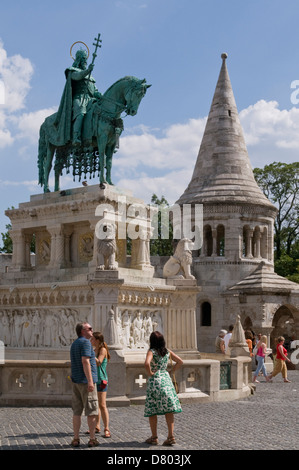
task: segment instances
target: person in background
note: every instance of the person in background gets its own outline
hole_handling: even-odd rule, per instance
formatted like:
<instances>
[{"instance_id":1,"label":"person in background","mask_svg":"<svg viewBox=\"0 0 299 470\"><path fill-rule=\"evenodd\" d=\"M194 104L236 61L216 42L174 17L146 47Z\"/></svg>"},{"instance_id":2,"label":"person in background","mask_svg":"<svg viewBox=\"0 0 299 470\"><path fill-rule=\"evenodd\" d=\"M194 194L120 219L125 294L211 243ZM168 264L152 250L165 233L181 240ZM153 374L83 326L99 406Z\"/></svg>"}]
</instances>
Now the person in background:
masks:
<instances>
[{"instance_id":1,"label":"person in background","mask_svg":"<svg viewBox=\"0 0 299 470\"><path fill-rule=\"evenodd\" d=\"M250 355L252 358L253 354L253 335L251 331L250 330L246 330L245 333L245 339L249 349Z\"/></svg>"},{"instance_id":2,"label":"person in background","mask_svg":"<svg viewBox=\"0 0 299 470\"><path fill-rule=\"evenodd\" d=\"M174 413L178 413L182 411L181 405L167 369L168 362L170 358L175 362L171 372L174 373L183 363L182 359L171 351L166 348L164 336L159 332L155 330L150 336L150 347L147 353L145 363L145 367L148 377L144 416L148 417L152 435L145 442L152 445L158 445L157 426L157 415L165 415L168 431L168 436L162 445L169 446L175 445L174 428Z\"/></svg>"},{"instance_id":3,"label":"person in background","mask_svg":"<svg viewBox=\"0 0 299 470\"><path fill-rule=\"evenodd\" d=\"M72 343L70 351L71 365L72 395L73 423L74 437L71 444L74 447L79 447L80 443L79 435L81 423L81 417L84 409L89 428L90 438L87 446L94 447L100 444L95 437L95 431L97 416L99 412L96 386L97 378L97 370L94 352L90 340L92 336L92 327L86 322L76 324L76 331L78 338Z\"/></svg>"},{"instance_id":4,"label":"person in background","mask_svg":"<svg viewBox=\"0 0 299 470\"><path fill-rule=\"evenodd\" d=\"M226 355L228 353L229 343L230 339L231 339L234 326L235 325L230 325L228 331L228 332L224 337L224 345Z\"/></svg>"},{"instance_id":5,"label":"person in background","mask_svg":"<svg viewBox=\"0 0 299 470\"><path fill-rule=\"evenodd\" d=\"M258 384L257 376L261 370L266 380L268 383L271 379L268 377L264 362L265 362L265 358L267 350L267 335L262 335L256 346L257 348L257 352L256 356L258 364L253 377L253 382L257 382Z\"/></svg>"},{"instance_id":6,"label":"person in background","mask_svg":"<svg viewBox=\"0 0 299 470\"><path fill-rule=\"evenodd\" d=\"M286 361L291 362L290 360L287 356L287 351L284 347L285 337L281 336L277 338L276 357L273 371L270 375L269 378L270 380L274 377L279 373L281 372L284 382L290 383L290 379L289 381L287 377L287 372Z\"/></svg>"},{"instance_id":7,"label":"person in background","mask_svg":"<svg viewBox=\"0 0 299 470\"><path fill-rule=\"evenodd\" d=\"M225 347L224 338L227 333L227 331L223 329L221 329L215 341L215 352L218 353L225 354Z\"/></svg>"},{"instance_id":8,"label":"person in background","mask_svg":"<svg viewBox=\"0 0 299 470\"><path fill-rule=\"evenodd\" d=\"M110 355L107 344L105 343L103 334L100 332L94 332L91 340L91 344L93 345L95 353L97 367L98 369L98 378L97 387L99 407L99 413L96 428L96 432L100 432L100 422L102 417L104 427L104 438L110 438L111 434L109 428L109 413L107 408L106 399L108 387L107 364L110 359Z\"/></svg>"}]
</instances>

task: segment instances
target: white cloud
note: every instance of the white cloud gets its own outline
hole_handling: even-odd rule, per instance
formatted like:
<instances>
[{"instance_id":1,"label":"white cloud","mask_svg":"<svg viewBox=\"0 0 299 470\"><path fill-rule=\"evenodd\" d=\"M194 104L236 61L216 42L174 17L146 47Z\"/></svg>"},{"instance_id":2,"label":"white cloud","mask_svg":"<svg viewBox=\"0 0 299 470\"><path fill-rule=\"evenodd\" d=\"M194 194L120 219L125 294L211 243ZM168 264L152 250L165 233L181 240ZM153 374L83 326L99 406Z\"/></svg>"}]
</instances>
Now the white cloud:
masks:
<instances>
[{"instance_id":1,"label":"white cloud","mask_svg":"<svg viewBox=\"0 0 299 470\"><path fill-rule=\"evenodd\" d=\"M164 195L170 204L174 204L179 197L184 191L191 178L192 169L183 169L167 173L163 176L153 176L151 177L144 174L137 178L123 178L117 181L117 186L123 189L132 190L133 196L141 199L148 203L150 203L152 195L155 194L159 197Z\"/></svg>"},{"instance_id":2,"label":"white cloud","mask_svg":"<svg viewBox=\"0 0 299 470\"><path fill-rule=\"evenodd\" d=\"M274 146L288 148L299 148L299 108L294 107L289 110L279 110L279 104L275 101L266 102L265 100L259 100L256 104L252 105L240 112L240 120L242 124L247 145L256 145L263 142L267 142L270 146Z\"/></svg>"},{"instance_id":3,"label":"white cloud","mask_svg":"<svg viewBox=\"0 0 299 470\"><path fill-rule=\"evenodd\" d=\"M199 146L204 130L206 119L191 119L185 124L176 124L171 126L164 131L162 137L157 137L154 130L150 131L147 127L141 135L132 135L121 137L119 154L116 154L115 160L118 169L124 170L127 172L135 168L139 165L143 165L158 170L163 170L168 169L172 170L179 169L183 166L191 165L197 155Z\"/></svg>"},{"instance_id":4,"label":"white cloud","mask_svg":"<svg viewBox=\"0 0 299 470\"><path fill-rule=\"evenodd\" d=\"M11 125L18 123L19 113L24 108L27 95L30 89L30 83L34 69L29 59L24 58L19 55L8 57L6 50L4 49L2 41L0 39L0 63L1 103L0 116L0 148L2 149L13 144L16 137L12 128ZM28 134L26 131L26 138ZM21 121L20 126L22 127Z\"/></svg>"},{"instance_id":5,"label":"white cloud","mask_svg":"<svg viewBox=\"0 0 299 470\"><path fill-rule=\"evenodd\" d=\"M57 111L57 107L53 108L44 109L29 113L25 113L18 117L13 120L17 125L19 131L16 138L23 138L27 139L30 143L35 144L38 142L39 134L39 129L45 118Z\"/></svg>"},{"instance_id":6,"label":"white cloud","mask_svg":"<svg viewBox=\"0 0 299 470\"><path fill-rule=\"evenodd\" d=\"M4 86L4 96L5 98L3 106L8 112L14 112L24 108L25 104L25 100L29 90L30 90L30 81L32 77L34 69L29 59L24 58L19 55L8 57L1 41L0 42L0 77L1 81Z\"/></svg>"},{"instance_id":7,"label":"white cloud","mask_svg":"<svg viewBox=\"0 0 299 470\"><path fill-rule=\"evenodd\" d=\"M11 145L13 142L13 138L11 135L10 131L7 129L1 129L0 127L0 149Z\"/></svg>"},{"instance_id":8,"label":"white cloud","mask_svg":"<svg viewBox=\"0 0 299 470\"><path fill-rule=\"evenodd\" d=\"M133 189L134 196L142 198L149 202L152 194L163 195L172 203L183 193L190 181L198 153L207 118L191 119L186 124L176 124L171 126L163 132L162 137L158 137L156 131L144 128L141 133L127 136L121 138L119 153L114 156L113 174L118 186L127 189ZM295 107L289 110L280 110L277 102L261 100L255 104L243 110L239 114L252 166L257 166L261 167L274 161L283 161L289 163L298 159L297 150L299 146L299 109Z\"/></svg>"},{"instance_id":9,"label":"white cloud","mask_svg":"<svg viewBox=\"0 0 299 470\"><path fill-rule=\"evenodd\" d=\"M126 129L120 140L120 149L114 157L112 175L115 183L120 187L133 190L133 195L149 202L152 194L163 195L172 203L183 193L189 182L195 165L207 118L200 117L183 123L174 124L163 130L149 128L141 125L137 128ZM0 40L0 81L4 84L5 100L0 109L0 150L18 141L17 153L24 160L32 159L33 151L36 155L40 126L46 117L54 113L58 109L54 107L34 111L26 110L26 98L30 89L30 82L35 69L29 59L16 55L9 58ZM239 114L252 165L261 167L274 161L284 161L289 162L298 160L297 152L299 147L299 108L294 107L289 110L280 110L277 102L261 100L243 110ZM37 182L30 181L30 175L25 182L17 184L37 191ZM62 178L62 185L69 188L71 184L66 175ZM14 186L13 182L1 182L8 186ZM92 180L90 184L96 184L96 180Z\"/></svg>"}]
</instances>

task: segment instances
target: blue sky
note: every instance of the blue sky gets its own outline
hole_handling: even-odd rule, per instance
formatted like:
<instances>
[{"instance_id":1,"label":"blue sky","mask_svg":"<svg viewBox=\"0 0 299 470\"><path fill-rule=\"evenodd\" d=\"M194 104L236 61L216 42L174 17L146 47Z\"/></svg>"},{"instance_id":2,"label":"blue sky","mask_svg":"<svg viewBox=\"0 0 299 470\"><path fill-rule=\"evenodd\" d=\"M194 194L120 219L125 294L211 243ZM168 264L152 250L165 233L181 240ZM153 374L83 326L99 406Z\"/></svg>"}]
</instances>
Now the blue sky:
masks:
<instances>
[{"instance_id":1,"label":"blue sky","mask_svg":"<svg viewBox=\"0 0 299 470\"><path fill-rule=\"evenodd\" d=\"M172 203L178 199L190 181L221 65L221 52L228 52L227 64L252 166L261 167L274 161L290 162L298 161L299 141L299 104L291 102L292 92L291 83L299 79L299 34L298 30L299 4L298 0L204 0L84 0L64 0L47 2L14 0L1 5L0 30L0 232L5 231L5 224L10 222L3 212L8 208L30 200L30 195L43 192L37 184L37 152L39 128L45 117L57 110L65 82L64 69L71 65L70 46L76 41L84 41L93 52L93 38L101 33L102 44L93 73L99 90L103 92L114 82L127 74L146 79L152 86L141 103L137 116L124 118L125 129L120 142L120 149L114 158L112 175L115 185L132 190L134 195L150 202L151 194L163 195ZM63 189L81 185L64 176L62 182ZM98 183L94 178L89 184Z\"/></svg>"}]
</instances>

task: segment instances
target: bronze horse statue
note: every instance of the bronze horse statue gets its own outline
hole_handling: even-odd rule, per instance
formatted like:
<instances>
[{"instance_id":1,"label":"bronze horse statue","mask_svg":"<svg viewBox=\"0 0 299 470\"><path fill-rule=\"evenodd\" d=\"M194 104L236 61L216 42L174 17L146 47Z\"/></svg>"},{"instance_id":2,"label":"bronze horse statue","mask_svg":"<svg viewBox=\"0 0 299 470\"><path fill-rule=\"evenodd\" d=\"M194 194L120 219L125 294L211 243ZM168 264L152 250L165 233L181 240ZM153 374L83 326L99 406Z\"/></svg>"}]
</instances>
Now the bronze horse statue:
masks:
<instances>
[{"instance_id":1,"label":"bronze horse statue","mask_svg":"<svg viewBox=\"0 0 299 470\"><path fill-rule=\"evenodd\" d=\"M137 114L139 105L147 90L151 85L147 84L145 79L141 80L131 76L127 76L114 83L101 97L92 99L88 106L86 114L84 118L82 132L82 145L78 148L73 146L71 141L63 145L57 145L58 140L56 135L57 131L55 127L56 113L46 118L40 129L38 160L39 178L39 184L44 187L44 192L49 192L49 177L55 153L55 162L54 166L55 182L54 191L59 191L59 179L63 169L73 167L73 177L78 176L98 173L101 184L113 184L111 180L112 155L116 150L119 136L123 129L123 122L121 118L121 112L133 116Z\"/></svg>"}]
</instances>

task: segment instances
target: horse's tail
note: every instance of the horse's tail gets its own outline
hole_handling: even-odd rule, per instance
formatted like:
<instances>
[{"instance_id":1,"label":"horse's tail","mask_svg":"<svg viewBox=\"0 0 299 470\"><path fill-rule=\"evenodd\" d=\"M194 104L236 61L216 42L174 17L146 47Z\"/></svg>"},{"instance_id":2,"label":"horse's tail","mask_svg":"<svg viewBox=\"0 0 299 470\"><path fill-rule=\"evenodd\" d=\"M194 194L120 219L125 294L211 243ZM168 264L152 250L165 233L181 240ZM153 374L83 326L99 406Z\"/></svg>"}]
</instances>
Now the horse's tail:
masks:
<instances>
[{"instance_id":1,"label":"horse's tail","mask_svg":"<svg viewBox=\"0 0 299 470\"><path fill-rule=\"evenodd\" d=\"M42 186L44 185L44 164L47 154L47 143L45 130L44 126L44 122L40 128L39 138L38 151L38 167L39 179L38 183Z\"/></svg>"}]
</instances>

